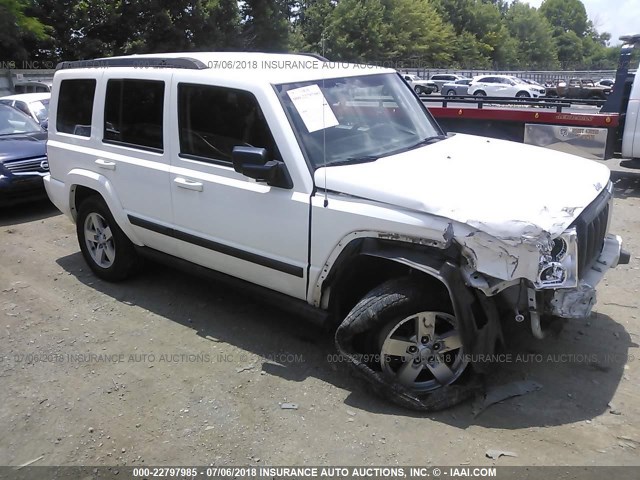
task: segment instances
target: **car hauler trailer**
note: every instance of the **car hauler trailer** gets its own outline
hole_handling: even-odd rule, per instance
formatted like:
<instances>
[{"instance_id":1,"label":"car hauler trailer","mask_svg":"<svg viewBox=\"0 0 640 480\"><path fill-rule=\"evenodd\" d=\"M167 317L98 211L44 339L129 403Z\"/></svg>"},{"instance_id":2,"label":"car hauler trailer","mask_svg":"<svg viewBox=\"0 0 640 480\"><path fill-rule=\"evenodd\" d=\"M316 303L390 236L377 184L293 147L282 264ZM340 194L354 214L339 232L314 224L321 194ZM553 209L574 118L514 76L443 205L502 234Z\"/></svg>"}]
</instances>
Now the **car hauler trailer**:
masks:
<instances>
[{"instance_id":1,"label":"car hauler trailer","mask_svg":"<svg viewBox=\"0 0 640 480\"><path fill-rule=\"evenodd\" d=\"M423 99L432 114L446 131L480 135L546 147L597 160L613 158L640 158L640 76L628 73L634 47L640 44L640 34L620 38L623 42L614 88L605 102L591 102L592 105L603 105L598 112L567 111L571 104L566 101L552 98L518 101L501 98L460 96Z\"/></svg>"}]
</instances>

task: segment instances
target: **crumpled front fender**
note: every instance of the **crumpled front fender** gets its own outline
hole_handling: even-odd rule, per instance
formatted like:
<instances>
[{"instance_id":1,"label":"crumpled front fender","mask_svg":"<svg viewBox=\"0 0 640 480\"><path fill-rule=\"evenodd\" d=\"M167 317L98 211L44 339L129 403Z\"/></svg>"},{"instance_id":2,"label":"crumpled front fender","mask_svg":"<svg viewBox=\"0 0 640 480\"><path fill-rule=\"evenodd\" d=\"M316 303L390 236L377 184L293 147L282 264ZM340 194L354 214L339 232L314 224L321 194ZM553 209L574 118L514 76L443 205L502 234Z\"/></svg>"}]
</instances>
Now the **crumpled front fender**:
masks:
<instances>
[{"instance_id":1,"label":"crumpled front fender","mask_svg":"<svg viewBox=\"0 0 640 480\"><path fill-rule=\"evenodd\" d=\"M466 286L459 267L448 260L436 257L425 252L412 251L379 244L377 248L371 247L361 253L398 262L436 278L444 284L449 292L465 352L470 355L483 354L492 354L497 343L503 341L497 310L493 302L481 293ZM387 379L381 372L373 370L362 358L361 352L357 351L355 339L358 335L382 327L376 323L377 318L370 318L366 323L354 317L348 316L337 329L335 337L336 349L346 358L350 360L351 365L358 374L367 380L380 395L407 408L423 411L434 411L450 407L468 399L484 388L478 377L466 384L447 386L429 393L417 393Z\"/></svg>"}]
</instances>

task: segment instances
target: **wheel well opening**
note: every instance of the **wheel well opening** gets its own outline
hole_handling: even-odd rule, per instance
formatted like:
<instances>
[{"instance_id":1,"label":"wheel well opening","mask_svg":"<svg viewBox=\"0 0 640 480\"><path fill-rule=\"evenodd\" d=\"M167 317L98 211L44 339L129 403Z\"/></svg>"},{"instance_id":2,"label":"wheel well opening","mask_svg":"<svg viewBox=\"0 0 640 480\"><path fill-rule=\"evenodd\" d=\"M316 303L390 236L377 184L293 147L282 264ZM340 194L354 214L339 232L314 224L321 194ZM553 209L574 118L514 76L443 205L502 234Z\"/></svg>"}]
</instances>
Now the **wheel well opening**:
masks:
<instances>
[{"instance_id":1,"label":"wheel well opening","mask_svg":"<svg viewBox=\"0 0 640 480\"><path fill-rule=\"evenodd\" d=\"M73 198L71 202L71 208L74 218L77 216L78 210L83 201L89 197L95 195L99 195L98 192L90 188L80 185L75 185L73 192Z\"/></svg>"},{"instance_id":2,"label":"wheel well opening","mask_svg":"<svg viewBox=\"0 0 640 480\"><path fill-rule=\"evenodd\" d=\"M365 255L359 255L342 267L343 273L332 282L329 304L329 309L336 323L341 322L351 310L369 291L387 281L392 279L412 275L425 286L425 291L439 299L447 299L447 303L450 304L448 291L443 283L438 279L418 270L413 269L403 264L386 259Z\"/></svg>"}]
</instances>

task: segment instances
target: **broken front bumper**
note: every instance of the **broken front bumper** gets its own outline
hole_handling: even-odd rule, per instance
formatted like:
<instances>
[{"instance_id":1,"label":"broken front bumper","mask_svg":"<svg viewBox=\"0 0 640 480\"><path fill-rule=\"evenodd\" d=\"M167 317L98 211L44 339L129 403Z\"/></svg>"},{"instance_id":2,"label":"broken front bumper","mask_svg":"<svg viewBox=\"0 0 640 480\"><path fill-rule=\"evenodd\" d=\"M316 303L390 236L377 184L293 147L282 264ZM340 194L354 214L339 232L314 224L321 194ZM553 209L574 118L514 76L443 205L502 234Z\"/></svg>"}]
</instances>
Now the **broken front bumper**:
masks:
<instances>
[{"instance_id":1,"label":"broken front bumper","mask_svg":"<svg viewBox=\"0 0 640 480\"><path fill-rule=\"evenodd\" d=\"M598 257L582 275L576 287L559 289L555 290L548 306L549 311L545 313L564 318L583 318L589 315L593 306L596 302L596 286L602 279L608 270L620 264L629 264L630 254L623 250L621 237L616 235L607 235L604 240L603 248Z\"/></svg>"}]
</instances>

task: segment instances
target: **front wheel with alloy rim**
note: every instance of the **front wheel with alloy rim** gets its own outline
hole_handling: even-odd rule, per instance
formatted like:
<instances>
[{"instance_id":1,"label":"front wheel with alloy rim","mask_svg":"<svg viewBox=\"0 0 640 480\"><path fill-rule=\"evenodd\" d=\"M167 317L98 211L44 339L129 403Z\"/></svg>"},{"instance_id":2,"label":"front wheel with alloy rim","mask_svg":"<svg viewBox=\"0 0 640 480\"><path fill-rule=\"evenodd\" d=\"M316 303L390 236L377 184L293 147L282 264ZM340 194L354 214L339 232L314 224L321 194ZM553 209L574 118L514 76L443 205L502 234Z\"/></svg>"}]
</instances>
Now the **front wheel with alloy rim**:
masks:
<instances>
[{"instance_id":1,"label":"front wheel with alloy rim","mask_svg":"<svg viewBox=\"0 0 640 480\"><path fill-rule=\"evenodd\" d=\"M91 269L98 277L110 281L117 281L128 277L134 270L137 264L137 257L134 246L117 224L103 199L98 196L91 196L82 202L78 211L76 226L79 245L84 258Z\"/></svg>"},{"instance_id":2,"label":"front wheel with alloy rim","mask_svg":"<svg viewBox=\"0 0 640 480\"><path fill-rule=\"evenodd\" d=\"M464 349L460 324L455 316L445 287L417 275L389 280L370 291L353 308L340 325L336 333L336 346L340 354L350 359L350 364L357 373L368 379L378 394L400 405L419 410L436 410L457 404L476 393L479 385Z\"/></svg>"},{"instance_id":3,"label":"front wheel with alloy rim","mask_svg":"<svg viewBox=\"0 0 640 480\"><path fill-rule=\"evenodd\" d=\"M456 327L455 316L445 312L428 310L412 314L403 319L390 321L380 332L378 338L380 368L385 375L412 391L419 392L429 392L452 383L462 375L468 363L465 357L459 332Z\"/></svg>"}]
</instances>

